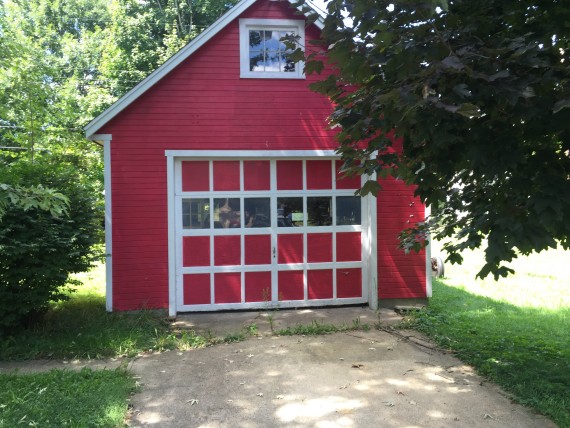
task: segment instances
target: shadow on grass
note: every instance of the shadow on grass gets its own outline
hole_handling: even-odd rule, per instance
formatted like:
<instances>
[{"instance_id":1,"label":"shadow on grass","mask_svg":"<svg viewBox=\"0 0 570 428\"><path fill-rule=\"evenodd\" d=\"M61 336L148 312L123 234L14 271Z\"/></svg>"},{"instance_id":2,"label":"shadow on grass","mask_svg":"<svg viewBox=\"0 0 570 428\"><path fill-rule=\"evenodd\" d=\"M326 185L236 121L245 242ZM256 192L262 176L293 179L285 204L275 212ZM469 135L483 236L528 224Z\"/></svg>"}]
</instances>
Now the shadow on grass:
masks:
<instances>
[{"instance_id":1,"label":"shadow on grass","mask_svg":"<svg viewBox=\"0 0 570 428\"><path fill-rule=\"evenodd\" d=\"M160 313L146 310L135 313L106 313L104 298L98 295L85 294L75 296L68 301L57 304L50 309L41 322L29 328L17 330L5 337L0 338L0 360L52 358L95 358L121 356L131 356L145 350L168 347L169 331L169 323Z\"/></svg>"},{"instance_id":2,"label":"shadow on grass","mask_svg":"<svg viewBox=\"0 0 570 428\"><path fill-rule=\"evenodd\" d=\"M460 359L474 366L479 372L515 395L517 401L533 407L551 418L561 426L570 426L570 308L551 310L518 306L469 293L462 288L449 286L443 281L434 281L434 291L429 308L412 316L410 326L427 334L441 346L453 350Z\"/></svg>"}]
</instances>

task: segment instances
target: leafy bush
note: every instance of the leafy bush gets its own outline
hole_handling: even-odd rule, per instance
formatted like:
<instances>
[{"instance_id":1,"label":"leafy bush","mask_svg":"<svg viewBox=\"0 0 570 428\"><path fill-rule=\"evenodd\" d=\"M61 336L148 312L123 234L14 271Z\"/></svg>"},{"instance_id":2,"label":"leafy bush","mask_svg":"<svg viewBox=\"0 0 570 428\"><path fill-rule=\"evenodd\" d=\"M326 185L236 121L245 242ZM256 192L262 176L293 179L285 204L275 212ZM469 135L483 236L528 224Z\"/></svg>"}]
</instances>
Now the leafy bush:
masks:
<instances>
[{"instance_id":1,"label":"leafy bush","mask_svg":"<svg viewBox=\"0 0 570 428\"><path fill-rule=\"evenodd\" d=\"M77 171L69 164L50 165L46 162L38 162L34 164L19 162L0 168L0 182L15 187L24 187L43 186L61 193L67 197L69 204L66 215L55 216L49 211L37 206L24 207L20 204L10 204L6 209L0 223L0 332L24 324L43 312L51 301L68 299L69 286L77 283L69 278L70 274L84 271L90 268L97 255L94 245L100 240L99 214L96 207L96 191L89 185L82 182Z\"/></svg>"}]
</instances>

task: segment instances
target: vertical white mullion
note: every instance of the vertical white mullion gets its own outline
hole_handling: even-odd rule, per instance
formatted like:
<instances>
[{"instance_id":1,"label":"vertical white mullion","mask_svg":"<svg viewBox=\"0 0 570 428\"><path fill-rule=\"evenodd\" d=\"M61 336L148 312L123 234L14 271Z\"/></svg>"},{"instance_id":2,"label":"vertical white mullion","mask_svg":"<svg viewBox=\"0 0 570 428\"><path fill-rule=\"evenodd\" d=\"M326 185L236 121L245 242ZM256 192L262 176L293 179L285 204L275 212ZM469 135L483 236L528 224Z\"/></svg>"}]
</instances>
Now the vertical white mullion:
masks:
<instances>
[{"instance_id":1,"label":"vertical white mullion","mask_svg":"<svg viewBox=\"0 0 570 428\"><path fill-rule=\"evenodd\" d=\"M245 190L244 183L244 160L240 160L239 162L240 170L240 190L243 192Z\"/></svg>"},{"instance_id":2,"label":"vertical white mullion","mask_svg":"<svg viewBox=\"0 0 570 428\"><path fill-rule=\"evenodd\" d=\"M336 189L336 177L337 179L336 170L336 158L335 158L331 160L332 166L332 190L335 191Z\"/></svg>"},{"instance_id":3,"label":"vertical white mullion","mask_svg":"<svg viewBox=\"0 0 570 428\"><path fill-rule=\"evenodd\" d=\"M215 211L214 202L214 161L209 159L209 181L210 203L210 296L211 294L210 303L213 306L215 302L215 295L214 276L213 267L215 266L215 262L214 258L215 254L214 247L215 243L214 226L214 209Z\"/></svg>"},{"instance_id":4,"label":"vertical white mullion","mask_svg":"<svg viewBox=\"0 0 570 428\"><path fill-rule=\"evenodd\" d=\"M336 244L337 238L336 240L337 233L335 229L332 234L332 253L334 267L333 268L333 300L337 300L337 255Z\"/></svg>"},{"instance_id":5,"label":"vertical white mullion","mask_svg":"<svg viewBox=\"0 0 570 428\"><path fill-rule=\"evenodd\" d=\"M308 241L307 235L308 235L306 231L304 231L303 234L303 276L304 296L304 300L308 300L308 245L307 241Z\"/></svg>"},{"instance_id":6,"label":"vertical white mullion","mask_svg":"<svg viewBox=\"0 0 570 428\"><path fill-rule=\"evenodd\" d=\"M241 265L240 272L241 296L241 303L245 303L245 236L245 200L244 196L240 196L240 226L241 230L240 237L240 261ZM240 191L243 193L245 189L244 182L244 161L243 159L239 161L240 187Z\"/></svg>"},{"instance_id":7,"label":"vertical white mullion","mask_svg":"<svg viewBox=\"0 0 570 428\"><path fill-rule=\"evenodd\" d=\"M182 278L178 278L177 265L181 255L177 255L176 247L177 241L181 239L177 235L177 231L175 226L176 218L175 195L175 183L176 179L175 166L175 162L173 156L167 156L167 202L168 228L168 270L169 310L169 316L174 317L177 311L177 307L176 292L178 288L183 288L182 284L178 287L177 280L182 280Z\"/></svg>"},{"instance_id":8,"label":"vertical white mullion","mask_svg":"<svg viewBox=\"0 0 570 428\"><path fill-rule=\"evenodd\" d=\"M277 163L276 159L271 159L270 162L270 214L271 236L271 304L278 303L278 274L277 251L277 193Z\"/></svg>"},{"instance_id":9,"label":"vertical white mullion","mask_svg":"<svg viewBox=\"0 0 570 428\"><path fill-rule=\"evenodd\" d=\"M308 204L306 192L307 192L307 160L303 158L302 163L303 185L303 211L304 215L303 224L303 268L303 298L306 302L308 299L308 269L307 265L308 261L307 233L308 221Z\"/></svg>"}]
</instances>

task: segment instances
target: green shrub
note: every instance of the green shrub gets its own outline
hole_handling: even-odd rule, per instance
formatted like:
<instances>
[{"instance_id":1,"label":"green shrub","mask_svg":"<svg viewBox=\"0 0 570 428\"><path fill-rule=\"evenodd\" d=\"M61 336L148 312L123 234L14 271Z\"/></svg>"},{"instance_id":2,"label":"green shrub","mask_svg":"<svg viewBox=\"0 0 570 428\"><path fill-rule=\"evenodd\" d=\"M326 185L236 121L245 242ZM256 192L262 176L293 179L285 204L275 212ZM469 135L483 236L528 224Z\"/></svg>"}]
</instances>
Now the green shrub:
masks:
<instances>
[{"instance_id":1,"label":"green shrub","mask_svg":"<svg viewBox=\"0 0 570 428\"><path fill-rule=\"evenodd\" d=\"M0 182L13 186L31 187L40 185L59 192L67 197L69 201L67 215L53 216L50 211L35 207L24 208L16 204L8 205L0 222L0 332L25 324L43 312L51 301L63 300L67 298L69 286L77 283L69 279L70 274L84 271L90 268L97 254L94 246L100 239L100 217L96 207L96 192L90 185L83 183L77 171L69 164L50 165L46 162L38 162L34 164L19 162L0 168Z\"/></svg>"}]
</instances>

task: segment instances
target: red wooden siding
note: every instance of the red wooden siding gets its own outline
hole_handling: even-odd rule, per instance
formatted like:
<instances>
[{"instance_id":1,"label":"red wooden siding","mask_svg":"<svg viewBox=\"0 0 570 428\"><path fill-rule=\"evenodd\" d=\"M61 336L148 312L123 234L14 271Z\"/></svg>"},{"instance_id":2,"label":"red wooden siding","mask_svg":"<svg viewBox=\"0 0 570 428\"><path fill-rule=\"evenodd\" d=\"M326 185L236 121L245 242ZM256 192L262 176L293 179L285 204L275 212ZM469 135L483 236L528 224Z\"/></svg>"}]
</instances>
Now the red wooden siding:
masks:
<instances>
[{"instance_id":1,"label":"red wooden siding","mask_svg":"<svg viewBox=\"0 0 570 428\"><path fill-rule=\"evenodd\" d=\"M398 235L405 228L418 221L423 221L425 213L424 205L413 195L414 189L401 181L393 179L387 179L380 182L382 189L378 196L377 227L378 286L380 299L403 298L426 298L426 269L425 252L405 254L403 250L398 249Z\"/></svg>"},{"instance_id":2,"label":"red wooden siding","mask_svg":"<svg viewBox=\"0 0 570 428\"><path fill-rule=\"evenodd\" d=\"M316 74L303 79L239 79L239 21L235 20L186 60L101 129L97 133L112 134L111 152L113 235L113 307L117 310L131 310L143 307L164 308L168 307L168 244L166 162L164 150L323 150L336 148L334 132L326 129L326 119L332 107L326 98L307 89L307 85L322 78ZM395 190L387 188L379 200L379 276L380 296L414 297L425 294L425 276L419 265L419 257L402 256L394 250L394 235L401 215L407 215L407 208L398 206L398 194L409 191L399 187ZM269 18L302 19L284 2L260 0L243 14L241 18ZM285 271L279 273L279 291L287 298L302 298L302 272ZM234 301L237 283L234 277L215 277L215 301ZM246 301L257 301L266 287L266 276L249 274L245 279ZM211 290L206 287L206 275L191 275L189 280L203 287L203 296L194 305L209 299ZM184 189L207 185L207 180L182 173ZM241 256L238 244L223 260L215 260L218 266ZM318 37L318 29L312 25L306 29L306 45L310 47L310 40ZM313 299L328 295L328 284L325 288L311 287ZM232 185L232 171L230 166L226 179L218 184L223 187ZM338 187L353 188L357 180L343 180ZM256 186L258 177L246 175L248 186ZM316 177L313 187L329 186ZM399 274L395 264L401 265L405 268ZM258 181L267 187L267 178ZM217 246L221 243L214 239L211 244ZM342 292L351 295L348 289ZM195 260L189 263L203 263Z\"/></svg>"}]
</instances>

